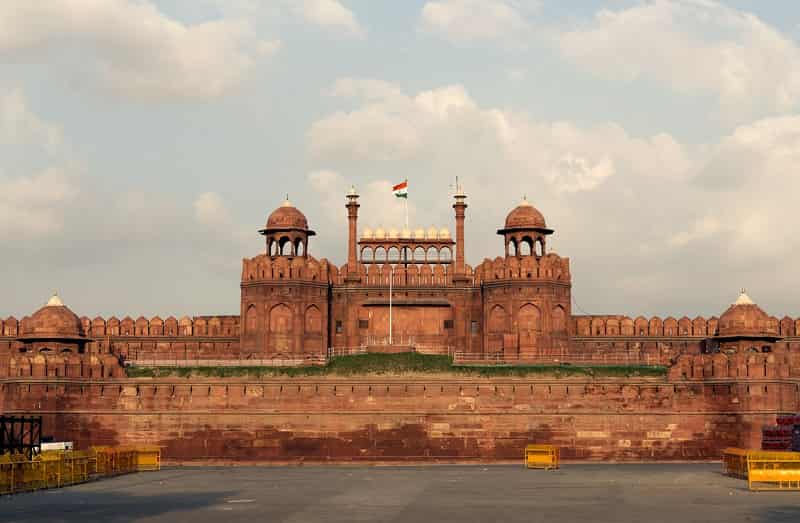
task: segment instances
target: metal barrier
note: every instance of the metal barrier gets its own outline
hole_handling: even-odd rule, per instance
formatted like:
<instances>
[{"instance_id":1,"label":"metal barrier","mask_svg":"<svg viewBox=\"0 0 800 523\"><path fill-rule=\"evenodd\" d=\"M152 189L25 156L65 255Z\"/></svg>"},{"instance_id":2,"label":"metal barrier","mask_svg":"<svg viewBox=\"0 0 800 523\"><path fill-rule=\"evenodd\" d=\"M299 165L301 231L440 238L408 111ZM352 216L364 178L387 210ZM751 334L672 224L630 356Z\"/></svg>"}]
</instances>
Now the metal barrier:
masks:
<instances>
[{"instance_id":1,"label":"metal barrier","mask_svg":"<svg viewBox=\"0 0 800 523\"><path fill-rule=\"evenodd\" d=\"M800 453L790 452L779 452L781 456L765 457L758 456L748 459L748 489L753 490L800 490Z\"/></svg>"},{"instance_id":2,"label":"metal barrier","mask_svg":"<svg viewBox=\"0 0 800 523\"><path fill-rule=\"evenodd\" d=\"M751 450L734 448L726 448L723 452L723 463L725 474L748 481L749 490L800 490L800 452Z\"/></svg>"},{"instance_id":3,"label":"metal barrier","mask_svg":"<svg viewBox=\"0 0 800 523\"><path fill-rule=\"evenodd\" d=\"M742 479L747 479L747 461L748 451L743 449L735 448L726 448L723 452L723 465L725 474L734 477Z\"/></svg>"},{"instance_id":4,"label":"metal barrier","mask_svg":"<svg viewBox=\"0 0 800 523\"><path fill-rule=\"evenodd\" d=\"M544 445L530 444L525 447L525 464L527 468L532 468L550 470L559 469L559 448L551 445Z\"/></svg>"},{"instance_id":5,"label":"metal barrier","mask_svg":"<svg viewBox=\"0 0 800 523\"><path fill-rule=\"evenodd\" d=\"M133 472L160 470L160 448L153 446L123 448L94 447L87 451L46 451L32 460L28 460L23 454L8 454L0 455L0 494L11 494L21 492L60 487L84 482L98 478Z\"/></svg>"}]
</instances>

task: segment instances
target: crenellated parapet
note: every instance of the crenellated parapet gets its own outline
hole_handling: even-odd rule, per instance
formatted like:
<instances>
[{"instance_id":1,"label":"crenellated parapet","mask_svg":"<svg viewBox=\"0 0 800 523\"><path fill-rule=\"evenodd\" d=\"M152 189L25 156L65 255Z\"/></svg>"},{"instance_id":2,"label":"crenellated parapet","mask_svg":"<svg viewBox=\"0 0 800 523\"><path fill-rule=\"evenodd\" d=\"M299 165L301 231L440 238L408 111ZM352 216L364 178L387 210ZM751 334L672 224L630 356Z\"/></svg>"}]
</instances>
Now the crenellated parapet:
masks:
<instances>
[{"instance_id":1,"label":"crenellated parapet","mask_svg":"<svg viewBox=\"0 0 800 523\"><path fill-rule=\"evenodd\" d=\"M327 283L332 283L338 280L339 270L325 258L318 260L311 256L299 257L273 257L265 254L261 254L252 258L244 258L242 264L242 282L304 280Z\"/></svg>"},{"instance_id":2,"label":"crenellated parapet","mask_svg":"<svg viewBox=\"0 0 800 523\"><path fill-rule=\"evenodd\" d=\"M522 256L498 257L493 260L487 258L474 269L474 280L476 284L505 280L548 280L567 283L571 283L571 275L569 265L569 258L562 257L554 253L549 253L541 257L529 256Z\"/></svg>"},{"instance_id":3,"label":"crenellated parapet","mask_svg":"<svg viewBox=\"0 0 800 523\"><path fill-rule=\"evenodd\" d=\"M718 317L712 317L708 319L699 316L693 319L684 316L678 319L671 316L664 319L658 316L647 318L641 316L634 318L621 315L578 315L571 318L574 331L576 337L669 337L706 338L713 335L717 330Z\"/></svg>"}]
</instances>

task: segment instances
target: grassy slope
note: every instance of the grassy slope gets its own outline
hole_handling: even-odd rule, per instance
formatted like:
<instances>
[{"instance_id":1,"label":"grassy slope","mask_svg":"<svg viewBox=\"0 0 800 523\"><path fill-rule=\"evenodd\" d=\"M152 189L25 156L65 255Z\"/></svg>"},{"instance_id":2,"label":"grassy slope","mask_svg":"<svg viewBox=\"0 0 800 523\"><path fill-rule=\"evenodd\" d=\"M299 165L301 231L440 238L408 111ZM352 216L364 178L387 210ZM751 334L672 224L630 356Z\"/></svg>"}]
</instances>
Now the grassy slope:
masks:
<instances>
[{"instance_id":1,"label":"grassy slope","mask_svg":"<svg viewBox=\"0 0 800 523\"><path fill-rule=\"evenodd\" d=\"M404 353L400 354L368 354L339 357L330 362L327 366L315 367L202 367L166 368L127 367L128 377L165 377L170 376L189 377L294 377L425 374L446 374L455 376L500 377L546 376L555 377L585 376L590 377L657 377L666 375L666 368L659 366L581 366L559 365L503 366L465 366L453 365L451 357L445 356L423 355L415 353Z\"/></svg>"}]
</instances>

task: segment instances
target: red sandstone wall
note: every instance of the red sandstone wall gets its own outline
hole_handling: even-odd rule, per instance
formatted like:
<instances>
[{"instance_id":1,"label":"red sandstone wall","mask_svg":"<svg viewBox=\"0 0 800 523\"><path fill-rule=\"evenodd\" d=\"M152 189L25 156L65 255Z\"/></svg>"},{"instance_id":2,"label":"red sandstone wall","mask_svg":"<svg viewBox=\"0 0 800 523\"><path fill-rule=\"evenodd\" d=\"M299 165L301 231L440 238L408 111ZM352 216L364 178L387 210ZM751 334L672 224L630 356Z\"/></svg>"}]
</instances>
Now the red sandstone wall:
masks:
<instances>
[{"instance_id":1,"label":"red sandstone wall","mask_svg":"<svg viewBox=\"0 0 800 523\"><path fill-rule=\"evenodd\" d=\"M775 413L798 411L798 380L778 379L750 380L747 384L726 380L702 383L637 380L622 381L445 379L346 379L239 381L169 379L157 380L0 380L0 405L8 412L44 414L46 434L75 441L79 447L95 444L157 443L163 447L166 459L281 461L304 460L520 460L523 446L530 441L560 445L565 459L715 459L725 446L758 446L761 426L774 422Z\"/></svg>"}]
</instances>

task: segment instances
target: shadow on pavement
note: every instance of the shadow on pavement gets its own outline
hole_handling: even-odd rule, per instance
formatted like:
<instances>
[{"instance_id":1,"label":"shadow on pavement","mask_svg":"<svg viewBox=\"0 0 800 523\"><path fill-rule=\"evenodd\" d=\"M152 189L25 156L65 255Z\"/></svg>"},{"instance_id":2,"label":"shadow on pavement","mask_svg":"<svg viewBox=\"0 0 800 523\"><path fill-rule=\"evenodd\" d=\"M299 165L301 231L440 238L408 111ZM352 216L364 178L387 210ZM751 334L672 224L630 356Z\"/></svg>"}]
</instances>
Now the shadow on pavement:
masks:
<instances>
[{"instance_id":1,"label":"shadow on pavement","mask_svg":"<svg viewBox=\"0 0 800 523\"><path fill-rule=\"evenodd\" d=\"M177 516L179 512L210 506L223 503L225 498L231 496L232 492L212 492L135 495L118 492L85 492L61 490L50 490L21 494L0 498L0 522L28 523L43 522L55 523L96 522L122 523L171 514Z\"/></svg>"}]
</instances>

